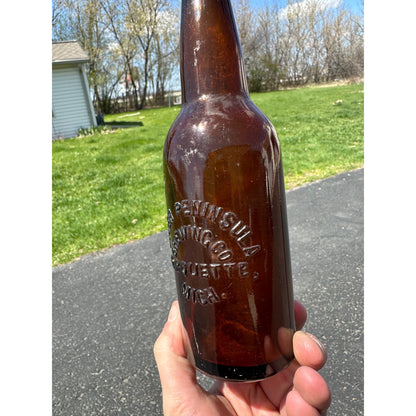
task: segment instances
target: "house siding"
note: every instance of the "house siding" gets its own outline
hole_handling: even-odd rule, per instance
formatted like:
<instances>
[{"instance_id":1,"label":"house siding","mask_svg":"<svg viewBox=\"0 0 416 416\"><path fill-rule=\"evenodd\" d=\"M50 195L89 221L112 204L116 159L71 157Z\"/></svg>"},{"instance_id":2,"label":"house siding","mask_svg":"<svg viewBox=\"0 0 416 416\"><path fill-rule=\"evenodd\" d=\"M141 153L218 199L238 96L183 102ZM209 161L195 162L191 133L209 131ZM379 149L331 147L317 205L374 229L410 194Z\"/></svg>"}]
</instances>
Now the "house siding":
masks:
<instances>
[{"instance_id":1,"label":"house siding","mask_svg":"<svg viewBox=\"0 0 416 416\"><path fill-rule=\"evenodd\" d=\"M89 98L85 96L86 93L83 84L83 76L81 69L78 65L71 66L53 67L52 74L52 135L54 139L59 138L76 137L80 128L90 128L95 124L88 103Z\"/></svg>"}]
</instances>

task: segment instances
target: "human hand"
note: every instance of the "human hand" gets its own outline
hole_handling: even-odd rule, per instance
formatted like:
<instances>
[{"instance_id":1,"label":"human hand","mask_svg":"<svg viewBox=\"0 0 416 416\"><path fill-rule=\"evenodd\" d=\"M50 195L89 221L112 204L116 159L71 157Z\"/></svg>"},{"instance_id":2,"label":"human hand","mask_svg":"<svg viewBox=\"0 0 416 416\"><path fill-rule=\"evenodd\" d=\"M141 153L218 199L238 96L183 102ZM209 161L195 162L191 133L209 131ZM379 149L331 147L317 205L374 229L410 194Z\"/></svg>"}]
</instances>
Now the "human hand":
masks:
<instances>
[{"instance_id":1,"label":"human hand","mask_svg":"<svg viewBox=\"0 0 416 416\"><path fill-rule=\"evenodd\" d=\"M321 375L317 372L325 363L327 355L323 346L314 336L302 331L295 332L293 343L295 359L288 367L277 374L262 381L249 383L216 381L210 391L205 391L197 382L195 369L187 358L184 340L184 332L177 300L172 305L167 322L154 346L154 352L162 387L164 416L214 416L241 415L310 416L325 415L331 400L331 395L327 384ZM308 314L302 304L295 301L295 310L296 330L302 329Z\"/></svg>"}]
</instances>

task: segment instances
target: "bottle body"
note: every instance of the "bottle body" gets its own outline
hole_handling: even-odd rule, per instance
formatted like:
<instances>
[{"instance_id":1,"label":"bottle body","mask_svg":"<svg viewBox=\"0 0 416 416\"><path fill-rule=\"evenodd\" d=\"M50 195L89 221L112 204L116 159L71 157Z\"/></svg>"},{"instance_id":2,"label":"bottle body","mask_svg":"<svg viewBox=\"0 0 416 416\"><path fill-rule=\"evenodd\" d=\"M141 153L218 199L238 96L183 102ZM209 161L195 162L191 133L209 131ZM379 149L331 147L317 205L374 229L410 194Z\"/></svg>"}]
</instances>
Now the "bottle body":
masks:
<instances>
[{"instance_id":1,"label":"bottle body","mask_svg":"<svg viewBox=\"0 0 416 416\"><path fill-rule=\"evenodd\" d=\"M236 381L247 381L263 379L281 370L293 359L292 339L295 328L289 246L284 183L279 143L273 126L249 98L237 33L229 0L182 0L181 45L181 72L183 107L170 129L164 146L164 168L171 260L175 275L182 320L188 337L189 357L199 370L214 377Z\"/></svg>"},{"instance_id":2,"label":"bottle body","mask_svg":"<svg viewBox=\"0 0 416 416\"><path fill-rule=\"evenodd\" d=\"M287 365L293 357L292 340L294 329L293 301L284 186L280 151L274 128L247 97L229 95L204 100L185 106L170 130L165 147L164 164L172 265L174 269L182 318L187 332L192 353L190 357L201 371L212 376L232 380L258 380L274 374Z\"/></svg>"}]
</instances>

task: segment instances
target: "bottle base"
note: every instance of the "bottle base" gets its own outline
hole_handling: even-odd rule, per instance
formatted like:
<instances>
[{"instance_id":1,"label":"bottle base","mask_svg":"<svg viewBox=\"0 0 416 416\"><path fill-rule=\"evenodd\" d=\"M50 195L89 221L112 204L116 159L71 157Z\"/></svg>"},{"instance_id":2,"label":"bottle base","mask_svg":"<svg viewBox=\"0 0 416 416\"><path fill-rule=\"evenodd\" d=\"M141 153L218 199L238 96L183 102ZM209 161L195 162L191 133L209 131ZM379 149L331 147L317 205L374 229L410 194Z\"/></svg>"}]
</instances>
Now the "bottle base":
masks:
<instances>
[{"instance_id":1,"label":"bottle base","mask_svg":"<svg viewBox=\"0 0 416 416\"><path fill-rule=\"evenodd\" d=\"M251 382L260 381L276 374L288 366L291 361L283 357L271 363L268 363L255 366L231 366L210 362L197 357L195 357L195 365L197 369L206 375L223 381L242 382Z\"/></svg>"}]
</instances>

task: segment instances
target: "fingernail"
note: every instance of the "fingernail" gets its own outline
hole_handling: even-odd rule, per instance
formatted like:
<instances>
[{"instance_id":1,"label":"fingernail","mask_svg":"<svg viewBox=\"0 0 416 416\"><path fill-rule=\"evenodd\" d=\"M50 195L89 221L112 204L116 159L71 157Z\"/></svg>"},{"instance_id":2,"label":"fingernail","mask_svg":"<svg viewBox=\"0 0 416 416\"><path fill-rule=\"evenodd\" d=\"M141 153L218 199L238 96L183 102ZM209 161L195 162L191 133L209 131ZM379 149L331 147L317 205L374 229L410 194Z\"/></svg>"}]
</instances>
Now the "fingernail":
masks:
<instances>
[{"instance_id":1,"label":"fingernail","mask_svg":"<svg viewBox=\"0 0 416 416\"><path fill-rule=\"evenodd\" d=\"M178 313L178 309L174 302L173 303L170 310L168 317L168 321L172 322L173 321L177 318Z\"/></svg>"},{"instance_id":2,"label":"fingernail","mask_svg":"<svg viewBox=\"0 0 416 416\"><path fill-rule=\"evenodd\" d=\"M320 340L313 335L309 333L308 332L308 336L310 336L314 342L315 342L322 352L326 360L327 354L327 352L324 346Z\"/></svg>"}]
</instances>

